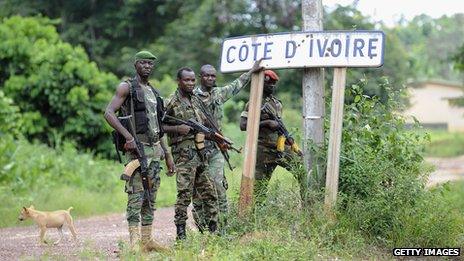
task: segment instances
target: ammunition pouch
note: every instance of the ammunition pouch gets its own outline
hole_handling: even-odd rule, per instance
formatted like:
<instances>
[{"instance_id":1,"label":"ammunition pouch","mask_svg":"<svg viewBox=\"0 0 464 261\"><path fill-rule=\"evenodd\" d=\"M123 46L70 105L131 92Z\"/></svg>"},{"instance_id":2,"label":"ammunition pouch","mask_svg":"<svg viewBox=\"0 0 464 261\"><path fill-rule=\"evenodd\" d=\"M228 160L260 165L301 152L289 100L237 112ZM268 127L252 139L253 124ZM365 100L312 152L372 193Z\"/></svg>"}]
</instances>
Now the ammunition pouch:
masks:
<instances>
[{"instance_id":1,"label":"ammunition pouch","mask_svg":"<svg viewBox=\"0 0 464 261\"><path fill-rule=\"evenodd\" d=\"M284 135L279 135L279 136L276 143L276 150L279 152L283 152L285 149L285 145L286 139Z\"/></svg>"},{"instance_id":2,"label":"ammunition pouch","mask_svg":"<svg viewBox=\"0 0 464 261\"><path fill-rule=\"evenodd\" d=\"M196 149L199 150L199 151L204 149L205 147L205 134L200 132L201 133L197 133L194 138L195 144Z\"/></svg>"}]
</instances>

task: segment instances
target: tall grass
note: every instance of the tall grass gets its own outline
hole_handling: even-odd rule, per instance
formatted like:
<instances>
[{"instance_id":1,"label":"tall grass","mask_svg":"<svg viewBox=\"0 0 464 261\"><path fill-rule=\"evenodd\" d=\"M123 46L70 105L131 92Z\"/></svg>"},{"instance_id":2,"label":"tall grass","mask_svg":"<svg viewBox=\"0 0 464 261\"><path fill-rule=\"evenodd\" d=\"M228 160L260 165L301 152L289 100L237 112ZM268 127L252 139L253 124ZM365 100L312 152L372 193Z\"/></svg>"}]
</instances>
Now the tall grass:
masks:
<instances>
[{"instance_id":1,"label":"tall grass","mask_svg":"<svg viewBox=\"0 0 464 261\"><path fill-rule=\"evenodd\" d=\"M430 136L430 144L427 145L425 150L426 156L435 157L454 157L464 155L464 133L456 132L451 132L436 130L422 130L422 132L427 132Z\"/></svg>"},{"instance_id":2,"label":"tall grass","mask_svg":"<svg viewBox=\"0 0 464 261\"><path fill-rule=\"evenodd\" d=\"M33 144L21 139L15 140L10 137L6 137L0 141L0 200L3 204L0 204L0 227L17 225L17 218L20 208L32 204L39 210L47 210L66 209L70 206L74 207L73 214L81 217L113 212L124 213L127 195L124 191L124 182L118 179L124 167L118 162L93 158L93 154L78 153L70 144L64 144L61 148L53 149L41 144ZM172 205L175 200L175 178L169 178L162 174L160 190L157 194L157 207Z\"/></svg>"}]
</instances>

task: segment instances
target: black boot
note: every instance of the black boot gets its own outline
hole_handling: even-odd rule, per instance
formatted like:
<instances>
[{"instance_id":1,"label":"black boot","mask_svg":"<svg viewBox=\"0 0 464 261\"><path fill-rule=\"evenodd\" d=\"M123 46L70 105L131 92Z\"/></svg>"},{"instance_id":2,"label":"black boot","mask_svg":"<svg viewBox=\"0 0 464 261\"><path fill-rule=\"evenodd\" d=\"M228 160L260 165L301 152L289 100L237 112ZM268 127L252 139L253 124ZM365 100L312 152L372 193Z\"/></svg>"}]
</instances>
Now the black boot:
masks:
<instances>
[{"instance_id":1,"label":"black boot","mask_svg":"<svg viewBox=\"0 0 464 261\"><path fill-rule=\"evenodd\" d=\"M176 225L177 231L177 235L176 240L185 240L186 238L185 224L178 224Z\"/></svg>"},{"instance_id":2,"label":"black boot","mask_svg":"<svg viewBox=\"0 0 464 261\"><path fill-rule=\"evenodd\" d=\"M209 228L209 232L213 234L216 233L217 229L217 222L213 221L210 221L208 228Z\"/></svg>"}]
</instances>

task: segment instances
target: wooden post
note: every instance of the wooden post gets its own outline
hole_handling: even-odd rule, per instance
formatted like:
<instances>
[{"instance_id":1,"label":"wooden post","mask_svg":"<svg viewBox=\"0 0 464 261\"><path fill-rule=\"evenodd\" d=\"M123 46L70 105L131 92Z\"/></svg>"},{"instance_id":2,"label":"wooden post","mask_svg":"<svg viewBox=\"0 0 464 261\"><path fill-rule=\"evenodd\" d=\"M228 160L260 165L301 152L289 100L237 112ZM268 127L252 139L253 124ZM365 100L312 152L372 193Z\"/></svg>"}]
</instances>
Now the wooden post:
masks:
<instances>
[{"instance_id":1,"label":"wooden post","mask_svg":"<svg viewBox=\"0 0 464 261\"><path fill-rule=\"evenodd\" d=\"M303 116L303 139L304 161L307 172L307 185L315 189L322 188L324 179L323 172L321 165L315 162L306 143L310 140L319 146L323 144L324 138L324 112L325 108L324 95L324 73L323 68L314 68L308 68L304 69L302 82L303 102L302 114ZM323 31L323 26L322 22L323 16L323 11L322 0L302 0L302 9L303 31ZM317 167L317 177L311 171L314 163Z\"/></svg>"},{"instance_id":2,"label":"wooden post","mask_svg":"<svg viewBox=\"0 0 464 261\"><path fill-rule=\"evenodd\" d=\"M339 171L339 164L341 141L343 118L344 96L346 77L346 68L334 68L334 75L332 91L331 116L330 123L331 123L330 130L326 178L326 184L325 205L327 210L330 210L335 204L338 191Z\"/></svg>"},{"instance_id":3,"label":"wooden post","mask_svg":"<svg viewBox=\"0 0 464 261\"><path fill-rule=\"evenodd\" d=\"M251 84L250 97L248 111L247 123L246 140L244 154L244 161L240 192L238 215L241 217L247 215L253 203L253 193L255 169L256 162L258 133L259 129L262 100L264 77L264 71L261 71L257 73L253 73L251 80Z\"/></svg>"}]
</instances>

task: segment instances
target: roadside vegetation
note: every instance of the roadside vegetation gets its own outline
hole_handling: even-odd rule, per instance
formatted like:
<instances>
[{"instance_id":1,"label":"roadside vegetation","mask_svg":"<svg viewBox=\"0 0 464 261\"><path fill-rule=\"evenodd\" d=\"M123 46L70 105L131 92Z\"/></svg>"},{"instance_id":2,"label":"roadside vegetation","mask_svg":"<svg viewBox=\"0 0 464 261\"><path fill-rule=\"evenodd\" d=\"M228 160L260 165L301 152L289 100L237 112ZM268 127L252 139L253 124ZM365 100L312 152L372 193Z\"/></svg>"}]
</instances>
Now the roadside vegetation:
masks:
<instances>
[{"instance_id":1,"label":"roadside vegetation","mask_svg":"<svg viewBox=\"0 0 464 261\"><path fill-rule=\"evenodd\" d=\"M425 155L431 157L455 157L459 156L464 155L464 133L460 132L450 132L443 130L428 130L426 131L430 136L430 144L426 145Z\"/></svg>"},{"instance_id":2,"label":"roadside vegetation","mask_svg":"<svg viewBox=\"0 0 464 261\"><path fill-rule=\"evenodd\" d=\"M464 194L463 183L445 184L429 190L425 189L425 181L430 170L424 164L423 156L427 139L423 134L405 131L404 120L392 112L398 105L393 98L394 91L386 104L382 104L378 99L361 94L363 81L358 85L351 86L346 93L355 101L345 107L342 154L340 169L340 191L338 203L333 216L327 215L322 206L322 191L317 191L311 195L310 204L304 207L296 190L297 184L289 172L278 168L271 182L267 201L263 206L257 207L248 219L237 219L236 208L240 183L240 156L235 155L231 161L238 167L234 172L226 171L230 186L229 193L232 205L227 227L222 231L223 236L218 237L190 231L187 241L176 245L172 255L180 259L247 259L350 258L389 258L391 247L412 246L464 246ZM0 214L5 218L1 226L16 225L16 217L20 207L32 203L38 208L47 209L66 208L72 204L78 217L111 212L123 212L125 201L122 182L117 179L122 167L114 161L94 158L92 154L80 153L71 145L65 143L53 149L41 144L29 144L25 139L2 139L0 150L2 204ZM166 177L163 172L160 192L158 194L158 207L172 205L175 200L175 179ZM236 131L234 124L227 124L224 131L239 144L243 144L243 133ZM122 255L128 258L133 257L123 248ZM325 149L316 152L323 158Z\"/></svg>"},{"instance_id":3,"label":"roadside vegetation","mask_svg":"<svg viewBox=\"0 0 464 261\"><path fill-rule=\"evenodd\" d=\"M299 6L290 1L286 9L276 5L263 6L264 11L256 8L254 1L233 1L218 5L212 0L174 2L157 0L157 8L152 8L152 1L141 0L119 7L111 1L102 1L103 9L73 4L58 6L51 2L38 5L33 1L6 1L1 11L0 36L0 197L0 227L16 226L20 207L32 204L39 210L65 209L73 205L76 218L115 212L124 213L126 201L123 184L119 179L123 166L116 162L110 137L111 128L102 120L103 108L110 99L119 80L132 74L132 55L139 49L155 50L159 58L153 82L166 97L176 89L175 72L177 68L187 65L197 69L201 64L217 62L221 39L228 35L236 35L297 30ZM243 156L231 152L231 163L236 167L233 172L226 170L229 186L228 194L232 205L227 226L219 237L190 231L187 240L175 246L175 252L163 257L182 259L255 259L259 260L290 259L390 259L392 247L464 247L464 182L449 183L428 189L424 186L431 169L424 162L424 156L452 157L464 154L464 135L432 131L407 131L403 117L396 114L405 100L400 89L406 80L441 76L457 80L461 75L450 67L455 61L462 72L462 48L453 61L436 55L450 56L453 51L463 42L462 14L437 19L421 16L392 28L385 28L363 16L354 6L340 7L324 15L324 28L342 30L383 28L386 32L388 50L383 67L378 69L353 69L348 71L343 130L338 203L330 216L324 211L322 182L312 181L312 192L303 203L297 192L297 184L289 172L278 167L271 181L267 200L263 206L256 207L248 219L238 219L236 214ZM282 70L277 95L284 103L284 121L293 132L300 144L301 100L301 70ZM234 100L225 105L224 134L235 141L237 147L243 146L245 133L238 131L239 115L249 94L243 90ZM157 207L172 206L176 198L175 177L166 177L162 170L160 190L157 195ZM328 140L327 136L322 148L313 147L313 153L325 163ZM121 247L123 259L151 258L158 255L134 256ZM221 76L217 83L224 83L236 76ZM94 252L82 252L81 258L93 258ZM268 21L259 20L262 13L270 14ZM315 176L322 176L321 171L313 169ZM330 89L327 85L326 97L330 97ZM29 15L38 13L43 16L23 17ZM326 131L330 116L326 115Z\"/></svg>"}]
</instances>

